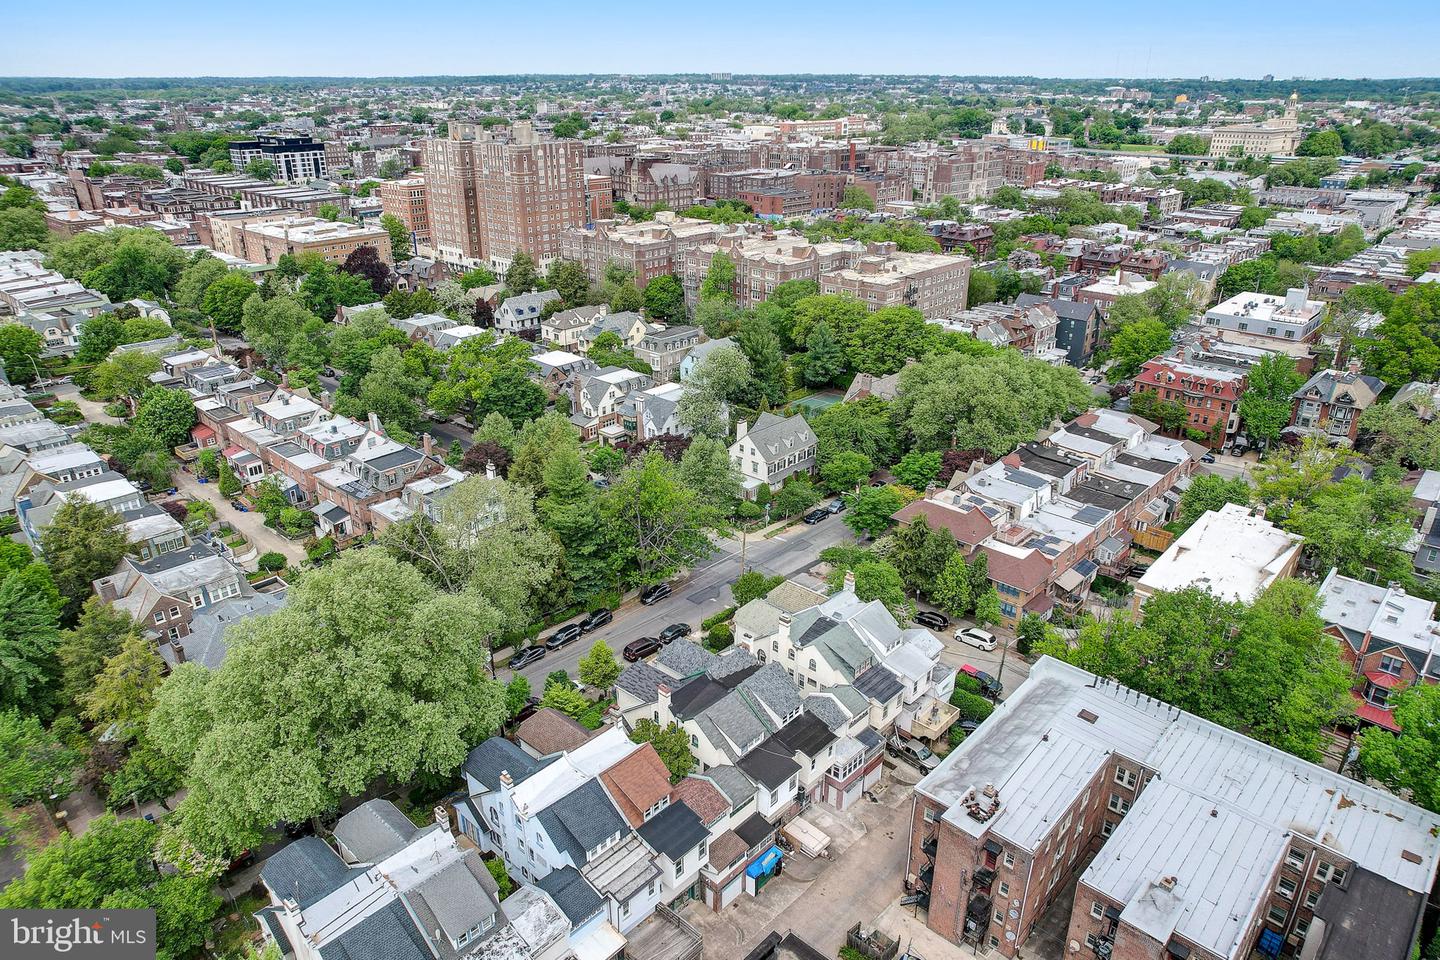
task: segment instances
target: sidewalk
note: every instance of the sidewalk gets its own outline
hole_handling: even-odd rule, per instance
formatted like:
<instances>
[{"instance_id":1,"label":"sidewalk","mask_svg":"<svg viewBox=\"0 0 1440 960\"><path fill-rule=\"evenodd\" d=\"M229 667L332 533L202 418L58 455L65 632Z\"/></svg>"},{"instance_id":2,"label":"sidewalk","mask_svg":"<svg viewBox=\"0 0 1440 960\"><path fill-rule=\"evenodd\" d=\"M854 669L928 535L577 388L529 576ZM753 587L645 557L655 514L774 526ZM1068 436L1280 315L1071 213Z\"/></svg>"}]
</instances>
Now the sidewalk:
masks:
<instances>
[{"instance_id":1,"label":"sidewalk","mask_svg":"<svg viewBox=\"0 0 1440 960\"><path fill-rule=\"evenodd\" d=\"M178 495L186 499L207 500L215 506L219 518L246 536L262 552L278 552L285 556L290 563L298 564L306 559L305 552L301 545L284 537L265 525L263 515L253 511L242 513L231 507L228 499L221 496L217 483L200 484L193 474L183 471L176 471L175 479Z\"/></svg>"}]
</instances>

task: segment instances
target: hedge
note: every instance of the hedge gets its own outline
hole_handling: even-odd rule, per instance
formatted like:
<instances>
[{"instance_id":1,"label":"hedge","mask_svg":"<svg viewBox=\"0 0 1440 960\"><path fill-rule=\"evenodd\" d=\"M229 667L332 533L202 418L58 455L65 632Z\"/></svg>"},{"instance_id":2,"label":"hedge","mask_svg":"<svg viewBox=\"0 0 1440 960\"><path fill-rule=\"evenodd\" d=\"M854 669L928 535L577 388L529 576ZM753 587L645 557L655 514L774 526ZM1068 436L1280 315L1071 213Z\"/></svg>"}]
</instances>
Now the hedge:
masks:
<instances>
[{"instance_id":1,"label":"hedge","mask_svg":"<svg viewBox=\"0 0 1440 960\"><path fill-rule=\"evenodd\" d=\"M718 653L729 647L733 644L733 632L729 624L721 623L713 626L705 637L704 644L705 648L711 652Z\"/></svg>"},{"instance_id":2,"label":"hedge","mask_svg":"<svg viewBox=\"0 0 1440 960\"><path fill-rule=\"evenodd\" d=\"M981 685L975 677L963 672L958 672L955 680L954 687L956 691L962 691L970 694L979 695L982 693Z\"/></svg>"},{"instance_id":3,"label":"hedge","mask_svg":"<svg viewBox=\"0 0 1440 960\"><path fill-rule=\"evenodd\" d=\"M702 621L701 626L702 630L708 631L715 626L728 621L733 617L737 610L736 606L730 606L711 616Z\"/></svg>"},{"instance_id":4,"label":"hedge","mask_svg":"<svg viewBox=\"0 0 1440 960\"><path fill-rule=\"evenodd\" d=\"M982 697L959 690L952 693L950 703L959 709L959 719L979 722L984 720L993 712L994 706Z\"/></svg>"}]
</instances>

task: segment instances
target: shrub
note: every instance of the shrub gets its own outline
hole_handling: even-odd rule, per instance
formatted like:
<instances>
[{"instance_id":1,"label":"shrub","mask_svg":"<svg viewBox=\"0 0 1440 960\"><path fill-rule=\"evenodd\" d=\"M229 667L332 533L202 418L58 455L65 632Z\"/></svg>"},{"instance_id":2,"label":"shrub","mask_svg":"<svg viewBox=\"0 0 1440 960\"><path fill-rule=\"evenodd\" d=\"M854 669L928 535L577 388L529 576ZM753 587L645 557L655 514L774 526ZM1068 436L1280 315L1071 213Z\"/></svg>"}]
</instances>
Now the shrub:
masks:
<instances>
[{"instance_id":1,"label":"shrub","mask_svg":"<svg viewBox=\"0 0 1440 960\"><path fill-rule=\"evenodd\" d=\"M613 610L620 605L622 598L620 592L613 590L608 590L595 595L586 605L586 611L590 612L601 609Z\"/></svg>"},{"instance_id":2,"label":"shrub","mask_svg":"<svg viewBox=\"0 0 1440 960\"><path fill-rule=\"evenodd\" d=\"M957 724L950 729L948 735L950 744L953 746L959 745L966 738L966 734L962 728Z\"/></svg>"},{"instance_id":3,"label":"shrub","mask_svg":"<svg viewBox=\"0 0 1440 960\"><path fill-rule=\"evenodd\" d=\"M509 896L514 890L514 882L509 876L503 861L497 857L493 857L484 861L487 869L497 884L499 898L503 899Z\"/></svg>"},{"instance_id":4,"label":"shrub","mask_svg":"<svg viewBox=\"0 0 1440 960\"><path fill-rule=\"evenodd\" d=\"M990 715L994 708L992 704L980 696L957 689L950 698L950 703L959 709L959 719L979 722L984 720Z\"/></svg>"},{"instance_id":5,"label":"shrub","mask_svg":"<svg viewBox=\"0 0 1440 960\"><path fill-rule=\"evenodd\" d=\"M272 551L261 555L258 560L258 565L260 570L270 572L277 572L284 569L287 563L285 556L281 553Z\"/></svg>"},{"instance_id":6,"label":"shrub","mask_svg":"<svg viewBox=\"0 0 1440 960\"><path fill-rule=\"evenodd\" d=\"M729 624L721 623L715 625L707 634L704 641L704 645L707 650L717 653L733 645L733 631Z\"/></svg>"},{"instance_id":7,"label":"shrub","mask_svg":"<svg viewBox=\"0 0 1440 960\"><path fill-rule=\"evenodd\" d=\"M321 563L336 552L336 547L333 538L328 535L319 539L307 549L307 559L312 563Z\"/></svg>"},{"instance_id":8,"label":"shrub","mask_svg":"<svg viewBox=\"0 0 1440 960\"><path fill-rule=\"evenodd\" d=\"M977 695L981 695L981 687L979 681L975 678L963 672L959 672L956 677L954 685L956 691L963 691L970 694Z\"/></svg>"},{"instance_id":9,"label":"shrub","mask_svg":"<svg viewBox=\"0 0 1440 960\"><path fill-rule=\"evenodd\" d=\"M734 615L737 609L735 606L730 606L709 617L702 621L701 626L702 630L708 631L716 625L730 620Z\"/></svg>"}]
</instances>

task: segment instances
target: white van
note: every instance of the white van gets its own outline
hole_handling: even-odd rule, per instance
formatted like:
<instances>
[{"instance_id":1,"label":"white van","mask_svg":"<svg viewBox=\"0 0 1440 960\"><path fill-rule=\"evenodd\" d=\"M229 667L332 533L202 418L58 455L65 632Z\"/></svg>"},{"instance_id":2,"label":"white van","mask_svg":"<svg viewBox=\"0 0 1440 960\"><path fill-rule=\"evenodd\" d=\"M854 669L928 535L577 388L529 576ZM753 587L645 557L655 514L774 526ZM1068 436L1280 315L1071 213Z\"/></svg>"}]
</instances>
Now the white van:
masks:
<instances>
[{"instance_id":1,"label":"white van","mask_svg":"<svg viewBox=\"0 0 1440 960\"><path fill-rule=\"evenodd\" d=\"M996 647L996 638L988 632L977 627L963 627L955 631L954 638L958 641L973 646L983 651L993 651Z\"/></svg>"}]
</instances>

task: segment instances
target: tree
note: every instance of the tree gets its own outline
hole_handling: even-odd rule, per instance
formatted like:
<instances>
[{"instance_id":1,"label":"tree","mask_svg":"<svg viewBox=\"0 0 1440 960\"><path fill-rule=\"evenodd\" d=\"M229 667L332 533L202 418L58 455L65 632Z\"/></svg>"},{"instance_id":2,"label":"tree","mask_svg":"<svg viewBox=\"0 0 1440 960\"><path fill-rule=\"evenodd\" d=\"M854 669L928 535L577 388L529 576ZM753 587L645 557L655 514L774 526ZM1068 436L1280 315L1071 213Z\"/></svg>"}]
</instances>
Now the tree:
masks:
<instances>
[{"instance_id":1,"label":"tree","mask_svg":"<svg viewBox=\"0 0 1440 960\"><path fill-rule=\"evenodd\" d=\"M828 323L822 320L814 326L805 342L806 351L804 355L804 379L806 383L815 386L825 386L834 383L845 370L844 354Z\"/></svg>"},{"instance_id":2,"label":"tree","mask_svg":"<svg viewBox=\"0 0 1440 960\"><path fill-rule=\"evenodd\" d=\"M651 320L668 324L682 321L685 316L684 289L680 281L672 275L664 274L653 278L646 285L643 292L645 313Z\"/></svg>"},{"instance_id":3,"label":"tree","mask_svg":"<svg viewBox=\"0 0 1440 960\"><path fill-rule=\"evenodd\" d=\"M977 625L982 627L999 623L1003 617L999 598L994 586L990 585L976 595L974 601L973 618Z\"/></svg>"},{"instance_id":4,"label":"tree","mask_svg":"<svg viewBox=\"0 0 1440 960\"><path fill-rule=\"evenodd\" d=\"M1266 355L1248 371L1247 387L1239 402L1239 411L1250 436L1268 442L1278 441L1282 429L1289 424L1293 407L1292 395L1304 384L1304 378L1297 372L1295 359L1285 354L1273 353Z\"/></svg>"},{"instance_id":5,"label":"tree","mask_svg":"<svg viewBox=\"0 0 1440 960\"><path fill-rule=\"evenodd\" d=\"M584 267L580 263L571 260L557 259L551 265L545 277L545 288L557 291L560 295L563 308L572 308L586 304L590 291L589 280Z\"/></svg>"},{"instance_id":6,"label":"tree","mask_svg":"<svg viewBox=\"0 0 1440 960\"><path fill-rule=\"evenodd\" d=\"M62 634L57 653L61 668L61 702L78 703L88 694L108 660L118 654L124 641L132 632L132 621L129 615L92 595L85 602L78 623Z\"/></svg>"},{"instance_id":7,"label":"tree","mask_svg":"<svg viewBox=\"0 0 1440 960\"><path fill-rule=\"evenodd\" d=\"M710 266L699 288L699 299L703 301L713 301L734 302L735 263L724 252L717 252L712 255Z\"/></svg>"},{"instance_id":8,"label":"tree","mask_svg":"<svg viewBox=\"0 0 1440 960\"><path fill-rule=\"evenodd\" d=\"M1340 136L1337 132L1330 130L1318 130L1311 133L1304 139L1296 150L1296 155L1304 157L1338 157L1346 152Z\"/></svg>"},{"instance_id":9,"label":"tree","mask_svg":"<svg viewBox=\"0 0 1440 960\"><path fill-rule=\"evenodd\" d=\"M136 631L131 631L118 652L106 662L93 687L83 699L84 715L103 729L113 723L124 730L135 730L148 714L165 670L165 664L156 652L154 643Z\"/></svg>"},{"instance_id":10,"label":"tree","mask_svg":"<svg viewBox=\"0 0 1440 960\"><path fill-rule=\"evenodd\" d=\"M751 378L751 365L744 353L736 347L720 347L711 351L693 367L685 381L686 390L682 394L676 409L676 421L692 435L724 439L730 436L730 422L728 402L739 395Z\"/></svg>"},{"instance_id":11,"label":"tree","mask_svg":"<svg viewBox=\"0 0 1440 960\"><path fill-rule=\"evenodd\" d=\"M505 275L505 282L508 295L512 296L537 290L539 286L539 277L535 261L529 254L523 252L516 252Z\"/></svg>"},{"instance_id":12,"label":"tree","mask_svg":"<svg viewBox=\"0 0 1440 960\"><path fill-rule=\"evenodd\" d=\"M798 474L788 478L782 488L773 498L772 503L774 512L781 517L791 517L800 515L820 501L821 495L807 476Z\"/></svg>"},{"instance_id":13,"label":"tree","mask_svg":"<svg viewBox=\"0 0 1440 960\"><path fill-rule=\"evenodd\" d=\"M1111 339L1110 355L1114 363L1107 374L1112 382L1134 377L1145 363L1170 349L1172 331L1160 321L1152 317L1140 319L1120 327Z\"/></svg>"},{"instance_id":14,"label":"tree","mask_svg":"<svg viewBox=\"0 0 1440 960\"><path fill-rule=\"evenodd\" d=\"M505 685L504 696L506 717L512 720L525 709L529 702L531 691L528 679L521 675L517 674Z\"/></svg>"},{"instance_id":15,"label":"tree","mask_svg":"<svg viewBox=\"0 0 1440 960\"><path fill-rule=\"evenodd\" d=\"M134 429L147 433L166 448L172 448L188 442L191 428L195 425L197 417L193 398L183 390L152 387L143 394L138 405L133 423Z\"/></svg>"},{"instance_id":16,"label":"tree","mask_svg":"<svg viewBox=\"0 0 1440 960\"><path fill-rule=\"evenodd\" d=\"M258 157L249 161L245 168L245 173L257 179L266 180L274 180L277 173L275 163L267 158Z\"/></svg>"},{"instance_id":17,"label":"tree","mask_svg":"<svg viewBox=\"0 0 1440 960\"><path fill-rule=\"evenodd\" d=\"M320 205L316 210L316 216L320 219L328 221L336 221L340 218L341 212L338 206L332 203L325 203Z\"/></svg>"},{"instance_id":18,"label":"tree","mask_svg":"<svg viewBox=\"0 0 1440 960\"><path fill-rule=\"evenodd\" d=\"M834 492L853 491L868 479L874 468L873 463L865 455L852 451L843 451L827 459L820 471L822 482Z\"/></svg>"},{"instance_id":19,"label":"tree","mask_svg":"<svg viewBox=\"0 0 1440 960\"><path fill-rule=\"evenodd\" d=\"M261 831L277 821L300 822L334 808L341 798L360 792L379 776L402 782L421 772L438 775L456 770L470 746L490 735L504 720L504 691L482 673L500 617L495 609L472 595L438 593L415 568L398 562L380 550L347 551L293 585L285 606L272 614L240 620L231 626L233 642L223 665L211 674L191 664L182 665L162 684L146 729L162 753L185 767L188 792L178 811L180 836L198 850L213 856L232 853L256 842Z\"/></svg>"},{"instance_id":20,"label":"tree","mask_svg":"<svg viewBox=\"0 0 1440 960\"><path fill-rule=\"evenodd\" d=\"M13 807L44 800L53 794L68 795L73 788L73 777L82 760L81 754L43 726L38 717L12 709L0 711L0 805Z\"/></svg>"},{"instance_id":21,"label":"tree","mask_svg":"<svg viewBox=\"0 0 1440 960\"><path fill-rule=\"evenodd\" d=\"M388 293L393 285L390 266L381 258L377 249L370 244L362 244L354 249L346 258L339 268L343 273L363 279L367 282L374 297L382 297ZM357 306L361 304L345 304L351 306Z\"/></svg>"},{"instance_id":22,"label":"tree","mask_svg":"<svg viewBox=\"0 0 1440 960\"><path fill-rule=\"evenodd\" d=\"M663 727L650 718L641 717L630 732L631 741L638 743L651 743L669 772L672 783L677 783L693 770L696 762L690 748L689 736L682 727L673 722Z\"/></svg>"},{"instance_id":23,"label":"tree","mask_svg":"<svg viewBox=\"0 0 1440 960\"><path fill-rule=\"evenodd\" d=\"M947 613L954 617L964 616L972 609L971 574L962 554L957 551L950 556L940 574L936 579L931 594L932 600Z\"/></svg>"},{"instance_id":24,"label":"tree","mask_svg":"<svg viewBox=\"0 0 1440 960\"><path fill-rule=\"evenodd\" d=\"M523 425L517 438L513 441L514 457L509 474L511 481L530 487L538 495L543 495L545 467L557 450L565 447L578 448L580 431L566 417L555 411L549 411L540 417ZM487 418L481 429L491 422Z\"/></svg>"},{"instance_id":25,"label":"tree","mask_svg":"<svg viewBox=\"0 0 1440 960\"><path fill-rule=\"evenodd\" d=\"M643 295L633 282L627 281L616 286L610 296L609 303L609 309L612 314L624 312L640 312L645 309L645 300Z\"/></svg>"},{"instance_id":26,"label":"tree","mask_svg":"<svg viewBox=\"0 0 1440 960\"><path fill-rule=\"evenodd\" d=\"M849 570L842 566L833 566L828 578L828 584L832 592L840 590L845 584L847 573L853 575L855 596L862 602L881 601L898 620L908 620L913 612L913 606L900 573L891 563L867 554Z\"/></svg>"},{"instance_id":27,"label":"tree","mask_svg":"<svg viewBox=\"0 0 1440 960\"><path fill-rule=\"evenodd\" d=\"M0 357L7 375L12 382L26 384L33 382L36 378L38 360L44 349L44 341L40 334L19 323L7 323L0 326Z\"/></svg>"},{"instance_id":28,"label":"tree","mask_svg":"<svg viewBox=\"0 0 1440 960\"><path fill-rule=\"evenodd\" d=\"M1242 476L1228 478L1213 474L1198 474L1190 478L1190 485L1182 495L1175 522L1177 533L1187 529L1207 511L1218 510L1227 503L1244 505L1250 502L1251 490L1248 480Z\"/></svg>"},{"instance_id":29,"label":"tree","mask_svg":"<svg viewBox=\"0 0 1440 960\"><path fill-rule=\"evenodd\" d=\"M905 505L905 499L892 486L864 488L859 492L850 508L845 515L845 522L857 535L877 537L893 524L893 515Z\"/></svg>"},{"instance_id":30,"label":"tree","mask_svg":"<svg viewBox=\"0 0 1440 960\"><path fill-rule=\"evenodd\" d=\"M382 214L379 222L380 226L386 230L389 235L392 255L397 261L408 257L413 252L413 246L411 233L400 218L392 214Z\"/></svg>"},{"instance_id":31,"label":"tree","mask_svg":"<svg viewBox=\"0 0 1440 960\"><path fill-rule=\"evenodd\" d=\"M228 273L228 269L222 261L207 252L202 251L194 256L182 271L173 294L176 303L193 310L201 310L205 295L210 286Z\"/></svg>"},{"instance_id":32,"label":"tree","mask_svg":"<svg viewBox=\"0 0 1440 960\"><path fill-rule=\"evenodd\" d=\"M228 272L207 287L201 305L202 311L213 320L217 328L228 333L239 333L242 328L245 304L256 291L256 286L246 273L237 270Z\"/></svg>"},{"instance_id":33,"label":"tree","mask_svg":"<svg viewBox=\"0 0 1440 960\"><path fill-rule=\"evenodd\" d=\"M55 513L50 524L41 534L42 551L54 574L55 585L65 602L62 620L68 623L75 621L85 600L90 596L92 581L111 574L127 548L126 532L120 516L78 497L65 502Z\"/></svg>"},{"instance_id":34,"label":"tree","mask_svg":"<svg viewBox=\"0 0 1440 960\"><path fill-rule=\"evenodd\" d=\"M161 828L153 822L139 818L119 820L109 813L92 820L80 836L64 834L31 857L27 870L0 893L0 909L73 909L153 908L156 912L157 960L183 960L201 949L210 931L210 922L223 901L211 891L212 875L162 872L155 868L154 855Z\"/></svg>"},{"instance_id":35,"label":"tree","mask_svg":"<svg viewBox=\"0 0 1440 960\"><path fill-rule=\"evenodd\" d=\"M683 483L698 494L702 499L716 508L728 511L733 503L741 496L742 478L731 460L727 445L722 441L706 436L695 436L689 444L679 460L679 474ZM614 469L601 471L608 476L618 475L621 464L616 464ZM596 456L592 454L591 469L597 469Z\"/></svg>"},{"instance_id":36,"label":"tree","mask_svg":"<svg viewBox=\"0 0 1440 960\"><path fill-rule=\"evenodd\" d=\"M789 392L789 377L780 340L767 321L756 315L741 321L737 343L750 365L751 377L743 392L751 399L756 398L773 406L783 405Z\"/></svg>"},{"instance_id":37,"label":"tree","mask_svg":"<svg viewBox=\"0 0 1440 960\"><path fill-rule=\"evenodd\" d=\"M289 296L276 296L267 300L255 293L244 303L242 311L242 326L244 338L273 368L283 364L291 343L314 314L297 300Z\"/></svg>"},{"instance_id":38,"label":"tree","mask_svg":"<svg viewBox=\"0 0 1440 960\"><path fill-rule=\"evenodd\" d=\"M187 256L157 230L142 228L91 234L80 234L54 244L46 261L52 268L101 292L116 303L137 298L159 299L166 297L187 264Z\"/></svg>"},{"instance_id":39,"label":"tree","mask_svg":"<svg viewBox=\"0 0 1440 960\"><path fill-rule=\"evenodd\" d=\"M1045 641L1048 631L1046 621L1037 615L1027 613L1022 616L1018 624L1016 650L1023 656L1028 656L1040 645Z\"/></svg>"},{"instance_id":40,"label":"tree","mask_svg":"<svg viewBox=\"0 0 1440 960\"><path fill-rule=\"evenodd\" d=\"M1379 781L1394 790L1403 791L1411 801L1429 810L1440 812L1440 711L1440 688L1424 682L1401 691L1391 702L1392 715L1401 731L1397 734L1374 726L1360 733L1358 763L1365 776Z\"/></svg>"},{"instance_id":41,"label":"tree","mask_svg":"<svg viewBox=\"0 0 1440 960\"><path fill-rule=\"evenodd\" d=\"M38 249L48 241L49 234L43 211L31 208L18 208L16 209L0 209L0 251L29 250Z\"/></svg>"},{"instance_id":42,"label":"tree","mask_svg":"<svg viewBox=\"0 0 1440 960\"><path fill-rule=\"evenodd\" d=\"M875 211L875 201L868 193L854 184L845 186L839 204L841 209L863 209L867 211Z\"/></svg>"},{"instance_id":43,"label":"tree","mask_svg":"<svg viewBox=\"0 0 1440 960\"><path fill-rule=\"evenodd\" d=\"M942 459L941 453L937 451L924 452L914 451L904 456L893 468L894 475L901 483L918 490L923 490L930 484L935 482L940 471Z\"/></svg>"},{"instance_id":44,"label":"tree","mask_svg":"<svg viewBox=\"0 0 1440 960\"><path fill-rule=\"evenodd\" d=\"M616 549L637 583L656 583L693 564L711 552L710 532L721 528L723 524L719 510L680 480L679 468L657 452L649 452L621 472L602 505L602 516L616 529Z\"/></svg>"},{"instance_id":45,"label":"tree","mask_svg":"<svg viewBox=\"0 0 1440 960\"><path fill-rule=\"evenodd\" d=\"M943 572L950 559L956 552L956 545L952 534L945 530L933 530L922 515L909 524L901 526L891 538L888 559L898 571L907 589L913 592L929 592Z\"/></svg>"},{"instance_id":46,"label":"tree","mask_svg":"<svg viewBox=\"0 0 1440 960\"><path fill-rule=\"evenodd\" d=\"M608 691L619 676L620 668L610 647L603 640L597 640L578 663L578 674L582 683L601 691Z\"/></svg>"},{"instance_id":47,"label":"tree","mask_svg":"<svg viewBox=\"0 0 1440 960\"><path fill-rule=\"evenodd\" d=\"M541 701L543 707L554 709L576 719L589 708L590 704L583 694L568 683L562 684L556 683L546 685Z\"/></svg>"},{"instance_id":48,"label":"tree","mask_svg":"<svg viewBox=\"0 0 1440 960\"><path fill-rule=\"evenodd\" d=\"M752 600L763 597L785 580L783 576L769 577L759 570L751 569L742 573L730 587L735 607L743 607Z\"/></svg>"}]
</instances>

